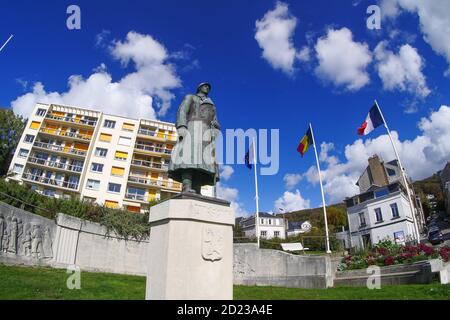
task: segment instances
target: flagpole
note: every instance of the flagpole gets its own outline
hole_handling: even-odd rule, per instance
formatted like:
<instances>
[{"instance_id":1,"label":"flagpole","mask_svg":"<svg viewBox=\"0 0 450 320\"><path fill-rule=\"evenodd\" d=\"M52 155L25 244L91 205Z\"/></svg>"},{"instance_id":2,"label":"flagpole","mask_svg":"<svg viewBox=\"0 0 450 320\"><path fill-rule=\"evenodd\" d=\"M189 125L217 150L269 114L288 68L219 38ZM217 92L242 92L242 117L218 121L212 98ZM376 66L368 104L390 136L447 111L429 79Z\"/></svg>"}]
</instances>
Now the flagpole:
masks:
<instances>
[{"instance_id":1,"label":"flagpole","mask_svg":"<svg viewBox=\"0 0 450 320\"><path fill-rule=\"evenodd\" d=\"M413 219L414 226L417 240L417 243L420 243L420 235L413 204L411 197L411 193L409 187L409 185L407 181L405 171L400 159L400 158L393 140L388 126L380 107L379 106L376 100L375 99L375 104L377 107L383 121L384 125L389 137L391 143L394 150L394 152L400 168L402 179L406 189L411 212Z\"/></svg>"},{"instance_id":2,"label":"flagpole","mask_svg":"<svg viewBox=\"0 0 450 320\"><path fill-rule=\"evenodd\" d=\"M329 239L329 235L327 217L326 206L323 188L322 181L320 165L316 147L314 135L311 123L308 125L310 126L311 134L313 142L313 146L315 153L318 172L320 185L322 200L325 226L326 236L326 251L327 253L331 253Z\"/></svg>"},{"instance_id":3,"label":"flagpole","mask_svg":"<svg viewBox=\"0 0 450 320\"><path fill-rule=\"evenodd\" d=\"M13 34L10 35L10 36L2 46L0 47L0 51L2 51L2 50L8 43L13 37Z\"/></svg>"},{"instance_id":4,"label":"flagpole","mask_svg":"<svg viewBox=\"0 0 450 320\"><path fill-rule=\"evenodd\" d=\"M257 243L259 249L260 246L260 236L258 224L259 224L259 199L258 186L257 167L257 163L258 159L257 158L255 142L255 138L253 136L252 140L253 152L254 166L255 186L255 195L256 207L255 224L255 228L257 239Z\"/></svg>"}]
</instances>

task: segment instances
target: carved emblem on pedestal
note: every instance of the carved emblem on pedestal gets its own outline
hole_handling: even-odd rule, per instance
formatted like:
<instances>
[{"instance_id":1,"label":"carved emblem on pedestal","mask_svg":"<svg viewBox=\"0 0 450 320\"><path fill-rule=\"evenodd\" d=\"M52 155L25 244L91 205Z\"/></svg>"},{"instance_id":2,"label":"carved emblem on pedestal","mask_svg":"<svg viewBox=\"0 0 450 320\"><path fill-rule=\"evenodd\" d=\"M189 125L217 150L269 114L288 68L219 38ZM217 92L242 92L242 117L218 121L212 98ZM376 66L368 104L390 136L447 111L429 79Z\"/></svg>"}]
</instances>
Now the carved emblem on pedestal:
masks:
<instances>
[{"instance_id":1,"label":"carved emblem on pedestal","mask_svg":"<svg viewBox=\"0 0 450 320\"><path fill-rule=\"evenodd\" d=\"M205 226L203 229L202 248L202 256L205 260L216 261L221 260L223 256L224 242L224 234L222 230L218 228L209 226Z\"/></svg>"}]
</instances>

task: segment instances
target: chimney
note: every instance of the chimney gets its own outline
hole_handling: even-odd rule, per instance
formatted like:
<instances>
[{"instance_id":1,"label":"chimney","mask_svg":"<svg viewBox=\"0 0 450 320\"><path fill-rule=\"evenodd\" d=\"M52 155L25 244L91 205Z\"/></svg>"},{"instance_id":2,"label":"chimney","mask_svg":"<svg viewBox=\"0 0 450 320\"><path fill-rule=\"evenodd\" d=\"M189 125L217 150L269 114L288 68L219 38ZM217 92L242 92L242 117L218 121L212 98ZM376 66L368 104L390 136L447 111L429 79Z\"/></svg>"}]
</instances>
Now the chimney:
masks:
<instances>
[{"instance_id":1,"label":"chimney","mask_svg":"<svg viewBox=\"0 0 450 320\"><path fill-rule=\"evenodd\" d=\"M384 165L381 161L378 155L374 155L368 159L369 165L369 169L368 167L371 177L371 184L374 185L381 186L385 186L389 184L389 182Z\"/></svg>"}]
</instances>

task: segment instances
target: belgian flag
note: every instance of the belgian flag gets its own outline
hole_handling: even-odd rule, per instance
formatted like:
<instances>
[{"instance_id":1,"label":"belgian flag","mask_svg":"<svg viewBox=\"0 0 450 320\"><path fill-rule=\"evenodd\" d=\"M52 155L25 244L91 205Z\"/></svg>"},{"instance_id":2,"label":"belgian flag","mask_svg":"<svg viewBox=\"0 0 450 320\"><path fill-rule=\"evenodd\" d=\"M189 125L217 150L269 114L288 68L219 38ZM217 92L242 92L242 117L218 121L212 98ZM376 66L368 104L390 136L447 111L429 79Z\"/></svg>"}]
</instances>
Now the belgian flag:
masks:
<instances>
[{"instance_id":1,"label":"belgian flag","mask_svg":"<svg viewBox=\"0 0 450 320\"><path fill-rule=\"evenodd\" d=\"M309 148L314 142L313 141L311 129L311 127L309 127L306 133L301 140L297 148L297 151L301 154L302 158L303 156Z\"/></svg>"}]
</instances>

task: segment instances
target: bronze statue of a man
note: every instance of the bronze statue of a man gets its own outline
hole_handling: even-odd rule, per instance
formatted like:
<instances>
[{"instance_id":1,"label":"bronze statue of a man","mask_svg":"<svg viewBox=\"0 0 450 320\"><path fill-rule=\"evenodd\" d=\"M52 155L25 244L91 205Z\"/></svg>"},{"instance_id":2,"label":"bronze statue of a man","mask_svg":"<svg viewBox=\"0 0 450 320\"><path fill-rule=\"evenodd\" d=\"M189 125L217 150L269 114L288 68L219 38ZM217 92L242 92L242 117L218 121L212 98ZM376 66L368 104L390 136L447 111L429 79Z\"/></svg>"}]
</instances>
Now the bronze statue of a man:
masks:
<instances>
[{"instance_id":1,"label":"bronze statue of a man","mask_svg":"<svg viewBox=\"0 0 450 320\"><path fill-rule=\"evenodd\" d=\"M177 181L182 182L182 193L195 193L200 194L202 185L210 185L214 186L219 179L218 168L215 157L215 137L220 127L217 119L215 106L212 100L208 96L212 86L209 83L205 82L199 85L195 95L190 94L185 96L179 108L177 115L176 126L178 134L178 141L173 150L168 172L169 177Z\"/></svg>"}]
</instances>

